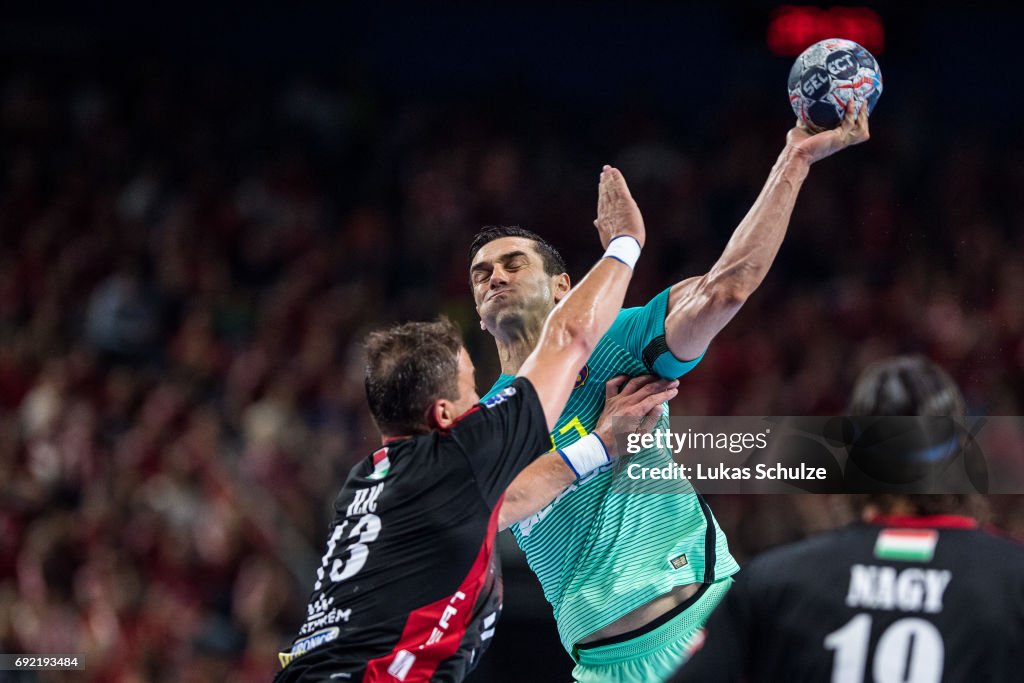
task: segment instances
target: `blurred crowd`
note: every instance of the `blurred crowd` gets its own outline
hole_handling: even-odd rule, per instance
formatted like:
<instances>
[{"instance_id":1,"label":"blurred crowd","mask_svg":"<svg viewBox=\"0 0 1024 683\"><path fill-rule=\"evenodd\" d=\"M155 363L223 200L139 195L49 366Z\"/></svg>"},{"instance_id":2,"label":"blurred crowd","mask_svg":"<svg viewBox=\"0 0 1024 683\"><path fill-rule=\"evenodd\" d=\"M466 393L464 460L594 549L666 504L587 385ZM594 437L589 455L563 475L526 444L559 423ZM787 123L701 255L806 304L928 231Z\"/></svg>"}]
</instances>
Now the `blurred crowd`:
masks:
<instances>
[{"instance_id":1,"label":"blurred crowd","mask_svg":"<svg viewBox=\"0 0 1024 683\"><path fill-rule=\"evenodd\" d=\"M191 75L143 64L116 79L23 72L5 73L0 81L0 639L0 652L85 652L89 681L266 681L277 668L276 654L299 625L336 491L350 466L372 450L378 436L363 404L360 338L375 325L444 312L464 326L482 390L497 373L491 341L477 327L467 281L469 241L485 223L521 224L542 234L563 251L577 279L599 252L592 230L597 174L605 161L622 167L647 220L650 244L629 298L636 305L677 279L706 272L758 192L790 126L784 101L755 128L748 117L776 92L748 94L684 122L637 105L596 112L538 106L520 94L493 93L455 102L391 102L355 84L309 79L272 83L213 70ZM812 169L778 261L761 289L682 384L673 414L746 415L840 414L853 379L869 361L898 352L924 352L947 368L963 386L973 413L1021 415L1024 392L1024 140L973 132L937 140L913 122L914 112L888 112L882 99L871 142ZM822 502L720 500L716 508L739 558L836 520ZM1003 502L995 521L1024 537L1021 506ZM747 515L757 505L771 505L777 514Z\"/></svg>"}]
</instances>

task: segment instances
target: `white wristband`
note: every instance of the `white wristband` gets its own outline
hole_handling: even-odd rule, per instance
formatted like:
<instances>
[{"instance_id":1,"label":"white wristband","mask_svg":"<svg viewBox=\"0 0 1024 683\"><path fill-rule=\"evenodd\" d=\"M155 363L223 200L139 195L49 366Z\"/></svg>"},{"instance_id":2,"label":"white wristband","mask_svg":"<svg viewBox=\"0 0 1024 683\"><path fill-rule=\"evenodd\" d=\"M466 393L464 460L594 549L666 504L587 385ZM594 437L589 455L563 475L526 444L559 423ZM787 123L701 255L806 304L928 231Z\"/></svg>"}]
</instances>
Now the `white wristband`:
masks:
<instances>
[{"instance_id":1,"label":"white wristband","mask_svg":"<svg viewBox=\"0 0 1024 683\"><path fill-rule=\"evenodd\" d=\"M597 435L591 433L563 449L559 449L558 452L568 466L575 474L578 479L593 470L611 461L609 454L603 442Z\"/></svg>"},{"instance_id":2,"label":"white wristband","mask_svg":"<svg viewBox=\"0 0 1024 683\"><path fill-rule=\"evenodd\" d=\"M637 239L628 235L620 235L611 240L608 247L604 253L604 257L612 258L617 260L628 266L631 270L634 269L641 252L641 247Z\"/></svg>"}]
</instances>

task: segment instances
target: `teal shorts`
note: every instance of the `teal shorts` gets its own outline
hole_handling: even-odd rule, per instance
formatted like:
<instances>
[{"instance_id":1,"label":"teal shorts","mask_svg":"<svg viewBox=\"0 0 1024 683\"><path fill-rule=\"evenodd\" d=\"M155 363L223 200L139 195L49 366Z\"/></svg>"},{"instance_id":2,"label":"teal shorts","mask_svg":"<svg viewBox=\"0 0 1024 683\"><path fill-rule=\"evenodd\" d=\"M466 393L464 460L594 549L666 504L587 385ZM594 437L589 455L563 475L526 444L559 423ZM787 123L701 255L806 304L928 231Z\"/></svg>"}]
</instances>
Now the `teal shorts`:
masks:
<instances>
[{"instance_id":1,"label":"teal shorts","mask_svg":"<svg viewBox=\"0 0 1024 683\"><path fill-rule=\"evenodd\" d=\"M690 646L711 613L734 582L731 577L709 585L693 603L679 614L660 626L629 640L590 648L577 649L578 664L573 671L574 680L580 683L659 683L666 680L684 663Z\"/></svg>"}]
</instances>

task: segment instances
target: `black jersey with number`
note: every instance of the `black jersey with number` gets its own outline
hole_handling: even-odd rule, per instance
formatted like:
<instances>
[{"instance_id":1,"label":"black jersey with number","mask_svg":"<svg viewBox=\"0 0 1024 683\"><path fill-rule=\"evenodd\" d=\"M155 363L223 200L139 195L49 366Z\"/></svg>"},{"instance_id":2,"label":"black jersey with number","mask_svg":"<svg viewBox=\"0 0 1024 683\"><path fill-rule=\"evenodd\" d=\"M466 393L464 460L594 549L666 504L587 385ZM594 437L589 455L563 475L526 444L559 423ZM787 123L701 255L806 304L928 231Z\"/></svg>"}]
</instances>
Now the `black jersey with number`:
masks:
<instances>
[{"instance_id":1,"label":"black jersey with number","mask_svg":"<svg viewBox=\"0 0 1024 683\"><path fill-rule=\"evenodd\" d=\"M505 390L470 410L449 429L390 443L353 468L335 503L335 518L307 610L307 618L288 651L279 654L283 668L276 681L459 681L473 668L490 639L501 608L500 570L494 548L500 502L508 485L523 468L551 446L545 416L532 384L520 377Z\"/></svg>"},{"instance_id":2,"label":"black jersey with number","mask_svg":"<svg viewBox=\"0 0 1024 683\"><path fill-rule=\"evenodd\" d=\"M999 682L1024 680L1024 545L978 530L973 519L954 516L883 518L872 524L858 524L814 536L802 542L770 551L754 559L738 576L736 582L707 623L702 644L671 683L738 681L757 682L906 683Z\"/></svg>"}]
</instances>

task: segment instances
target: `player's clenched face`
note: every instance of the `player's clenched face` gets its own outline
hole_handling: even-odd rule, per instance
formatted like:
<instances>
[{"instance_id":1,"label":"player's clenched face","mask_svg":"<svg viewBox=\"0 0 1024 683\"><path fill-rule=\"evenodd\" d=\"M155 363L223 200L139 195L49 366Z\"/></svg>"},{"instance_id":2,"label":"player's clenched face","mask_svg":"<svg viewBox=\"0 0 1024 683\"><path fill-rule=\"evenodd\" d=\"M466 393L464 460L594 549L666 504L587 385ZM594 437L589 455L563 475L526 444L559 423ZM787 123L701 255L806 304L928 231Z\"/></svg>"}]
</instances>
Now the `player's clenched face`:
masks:
<instances>
[{"instance_id":1,"label":"player's clenched face","mask_svg":"<svg viewBox=\"0 0 1024 683\"><path fill-rule=\"evenodd\" d=\"M477 253L471 265L470 277L477 311L486 329L492 333L514 320L523 321L530 318L536 318L542 321L568 290L569 284L567 275L550 276L545 271L542 257L537 251L532 240L520 237L504 237L485 244Z\"/></svg>"}]
</instances>

